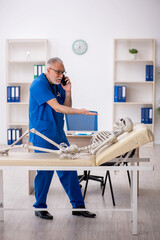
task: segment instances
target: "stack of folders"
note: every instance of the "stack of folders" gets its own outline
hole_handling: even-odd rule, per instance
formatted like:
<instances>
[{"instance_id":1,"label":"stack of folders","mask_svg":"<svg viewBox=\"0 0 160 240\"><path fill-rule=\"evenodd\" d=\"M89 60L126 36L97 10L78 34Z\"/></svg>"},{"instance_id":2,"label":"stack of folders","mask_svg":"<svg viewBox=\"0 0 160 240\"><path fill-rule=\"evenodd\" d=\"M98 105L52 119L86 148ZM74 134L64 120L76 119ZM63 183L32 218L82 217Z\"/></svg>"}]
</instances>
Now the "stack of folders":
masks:
<instances>
[{"instance_id":1,"label":"stack of folders","mask_svg":"<svg viewBox=\"0 0 160 240\"><path fill-rule=\"evenodd\" d=\"M20 102L20 86L7 86L7 102Z\"/></svg>"},{"instance_id":2,"label":"stack of folders","mask_svg":"<svg viewBox=\"0 0 160 240\"><path fill-rule=\"evenodd\" d=\"M153 109L151 108L141 108L141 123L148 124L152 124L153 113Z\"/></svg>"},{"instance_id":3,"label":"stack of folders","mask_svg":"<svg viewBox=\"0 0 160 240\"><path fill-rule=\"evenodd\" d=\"M19 139L22 134L22 128L19 128L15 129L8 129L7 132L8 145L10 145L14 143L17 139ZM21 140L15 145L19 145L22 144L22 140Z\"/></svg>"},{"instance_id":4,"label":"stack of folders","mask_svg":"<svg viewBox=\"0 0 160 240\"><path fill-rule=\"evenodd\" d=\"M43 73L45 73L45 65L34 65L34 79L41 75Z\"/></svg>"},{"instance_id":5,"label":"stack of folders","mask_svg":"<svg viewBox=\"0 0 160 240\"><path fill-rule=\"evenodd\" d=\"M114 102L126 102L126 86L119 86L115 85L114 88Z\"/></svg>"},{"instance_id":6,"label":"stack of folders","mask_svg":"<svg viewBox=\"0 0 160 240\"><path fill-rule=\"evenodd\" d=\"M153 65L146 65L146 81L153 81Z\"/></svg>"}]
</instances>

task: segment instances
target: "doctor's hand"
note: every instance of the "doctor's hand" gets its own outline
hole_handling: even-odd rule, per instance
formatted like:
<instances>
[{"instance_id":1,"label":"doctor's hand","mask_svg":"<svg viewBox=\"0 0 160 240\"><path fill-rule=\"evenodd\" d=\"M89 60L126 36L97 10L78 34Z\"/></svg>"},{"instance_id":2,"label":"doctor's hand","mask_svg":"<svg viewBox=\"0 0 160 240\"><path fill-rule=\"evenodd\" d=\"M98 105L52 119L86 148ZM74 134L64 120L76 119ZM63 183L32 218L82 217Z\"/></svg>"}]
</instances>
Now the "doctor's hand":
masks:
<instances>
[{"instance_id":1,"label":"doctor's hand","mask_svg":"<svg viewBox=\"0 0 160 240\"><path fill-rule=\"evenodd\" d=\"M80 109L80 114L91 115L98 115L98 113L89 111L90 110L84 109Z\"/></svg>"},{"instance_id":2,"label":"doctor's hand","mask_svg":"<svg viewBox=\"0 0 160 240\"><path fill-rule=\"evenodd\" d=\"M66 91L70 92L71 90L71 84L70 80L66 75L65 77L66 85L65 86L61 83L62 88Z\"/></svg>"}]
</instances>

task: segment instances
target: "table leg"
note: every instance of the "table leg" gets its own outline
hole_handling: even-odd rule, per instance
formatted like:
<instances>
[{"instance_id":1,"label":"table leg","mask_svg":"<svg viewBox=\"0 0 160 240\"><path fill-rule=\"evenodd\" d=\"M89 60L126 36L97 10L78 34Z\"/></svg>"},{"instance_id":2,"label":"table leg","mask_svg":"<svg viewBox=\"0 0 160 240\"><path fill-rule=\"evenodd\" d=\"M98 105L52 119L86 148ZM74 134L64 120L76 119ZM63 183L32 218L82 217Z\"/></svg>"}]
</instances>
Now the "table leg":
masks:
<instances>
[{"instance_id":1,"label":"table leg","mask_svg":"<svg viewBox=\"0 0 160 240\"><path fill-rule=\"evenodd\" d=\"M0 221L4 221L4 215L3 204L4 206L3 197L3 170L0 170Z\"/></svg>"},{"instance_id":2,"label":"table leg","mask_svg":"<svg viewBox=\"0 0 160 240\"><path fill-rule=\"evenodd\" d=\"M133 170L133 174L132 189L132 201L131 199L132 203L133 215L132 214L133 218L133 230L132 228L133 235L136 235L137 233L137 170Z\"/></svg>"},{"instance_id":3,"label":"table leg","mask_svg":"<svg viewBox=\"0 0 160 240\"><path fill-rule=\"evenodd\" d=\"M34 191L34 180L36 175L36 171L32 170L30 170L28 171L29 179L28 177L29 181L29 187L28 192L29 190L29 195L31 195Z\"/></svg>"}]
</instances>

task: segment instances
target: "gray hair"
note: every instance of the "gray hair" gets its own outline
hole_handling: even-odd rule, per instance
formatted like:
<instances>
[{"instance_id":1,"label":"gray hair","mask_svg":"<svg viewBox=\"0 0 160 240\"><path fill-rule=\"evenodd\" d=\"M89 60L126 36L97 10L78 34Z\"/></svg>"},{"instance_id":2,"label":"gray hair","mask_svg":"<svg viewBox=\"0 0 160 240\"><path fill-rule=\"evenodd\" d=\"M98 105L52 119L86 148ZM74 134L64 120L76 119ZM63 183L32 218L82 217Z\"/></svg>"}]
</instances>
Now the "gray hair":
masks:
<instances>
[{"instance_id":1,"label":"gray hair","mask_svg":"<svg viewBox=\"0 0 160 240\"><path fill-rule=\"evenodd\" d=\"M47 62L47 68L51 65L53 65L57 62L59 62L63 64L63 61L59 58L57 57L53 57L55 58L50 58Z\"/></svg>"}]
</instances>

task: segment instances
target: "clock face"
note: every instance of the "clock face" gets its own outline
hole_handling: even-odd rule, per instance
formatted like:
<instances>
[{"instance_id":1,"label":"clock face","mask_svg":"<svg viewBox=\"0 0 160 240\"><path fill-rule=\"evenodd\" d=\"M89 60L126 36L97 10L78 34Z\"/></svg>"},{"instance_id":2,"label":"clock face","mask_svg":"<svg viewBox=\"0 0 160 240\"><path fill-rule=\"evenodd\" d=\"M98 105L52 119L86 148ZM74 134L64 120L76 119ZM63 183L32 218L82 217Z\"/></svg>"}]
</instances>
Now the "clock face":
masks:
<instances>
[{"instance_id":1,"label":"clock face","mask_svg":"<svg viewBox=\"0 0 160 240\"><path fill-rule=\"evenodd\" d=\"M84 40L78 39L80 40L77 40L73 43L72 48L74 52L75 53L79 55L80 55L84 54L87 50L88 47L86 42Z\"/></svg>"}]
</instances>

